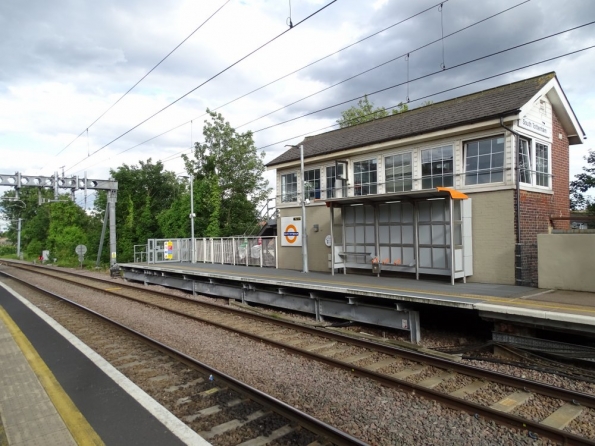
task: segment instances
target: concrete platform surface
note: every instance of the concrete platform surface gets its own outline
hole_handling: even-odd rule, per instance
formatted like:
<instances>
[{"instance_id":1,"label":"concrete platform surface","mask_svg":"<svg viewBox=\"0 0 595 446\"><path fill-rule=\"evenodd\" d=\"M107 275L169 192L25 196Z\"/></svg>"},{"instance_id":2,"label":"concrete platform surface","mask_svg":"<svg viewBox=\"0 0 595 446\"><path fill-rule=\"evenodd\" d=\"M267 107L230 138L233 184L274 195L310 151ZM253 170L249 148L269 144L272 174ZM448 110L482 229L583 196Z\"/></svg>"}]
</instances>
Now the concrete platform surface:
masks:
<instances>
[{"instance_id":1,"label":"concrete platform surface","mask_svg":"<svg viewBox=\"0 0 595 446\"><path fill-rule=\"evenodd\" d=\"M193 431L88 347L52 319L5 284L0 281L0 411L9 446L32 445L179 445L188 444L205 446L210 444Z\"/></svg>"}]
</instances>

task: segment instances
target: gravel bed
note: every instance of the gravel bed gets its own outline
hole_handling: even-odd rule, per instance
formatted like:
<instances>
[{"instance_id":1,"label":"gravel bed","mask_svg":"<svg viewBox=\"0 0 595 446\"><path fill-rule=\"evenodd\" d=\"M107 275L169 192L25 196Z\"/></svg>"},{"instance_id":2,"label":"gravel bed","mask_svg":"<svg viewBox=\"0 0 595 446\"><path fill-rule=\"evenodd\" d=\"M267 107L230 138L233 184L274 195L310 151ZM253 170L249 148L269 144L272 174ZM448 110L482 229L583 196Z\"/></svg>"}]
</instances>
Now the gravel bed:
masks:
<instances>
[{"instance_id":1,"label":"gravel bed","mask_svg":"<svg viewBox=\"0 0 595 446\"><path fill-rule=\"evenodd\" d=\"M540 395L533 394L531 398L524 404L515 409L512 414L514 414L527 419L538 422L542 421L566 403L560 400L555 399Z\"/></svg>"},{"instance_id":2,"label":"gravel bed","mask_svg":"<svg viewBox=\"0 0 595 446\"><path fill-rule=\"evenodd\" d=\"M426 379L445 372L447 370L430 366L419 373L414 374L406 378L406 381L413 383L418 383Z\"/></svg>"},{"instance_id":3,"label":"gravel bed","mask_svg":"<svg viewBox=\"0 0 595 446\"><path fill-rule=\"evenodd\" d=\"M28 277L31 283L43 283L44 287L74 300L157 339L290 404L373 445L423 444L428 445L470 445L551 444L542 438L536 441L529 438L526 431L512 429L444 407L431 401L394 389L383 387L370 380L357 377L346 371L332 368L238 336L232 336L226 331L145 306L108 297L104 294L78 290L57 280L39 277L19 271L14 271L15 276ZM25 287L13 284L14 288L23 295L31 294ZM491 399L497 399L498 389L492 389ZM277 425L271 420L271 428ZM511 392L500 389L506 394Z\"/></svg>"},{"instance_id":4,"label":"gravel bed","mask_svg":"<svg viewBox=\"0 0 595 446\"><path fill-rule=\"evenodd\" d=\"M376 352L377 353L373 353L370 357L354 362L353 364L358 366L361 367L366 367L381 361L393 358L393 357L385 354Z\"/></svg>"},{"instance_id":5,"label":"gravel bed","mask_svg":"<svg viewBox=\"0 0 595 446\"><path fill-rule=\"evenodd\" d=\"M394 374L406 369L418 368L421 364L416 362L405 359L401 359L401 360L382 369L383 373L390 375Z\"/></svg>"},{"instance_id":6,"label":"gravel bed","mask_svg":"<svg viewBox=\"0 0 595 446\"><path fill-rule=\"evenodd\" d=\"M517 390L511 387L493 383L491 383L485 387L480 389L471 395L467 395L465 399L486 406L490 406L495 403L500 401L510 394L514 393Z\"/></svg>"},{"instance_id":7,"label":"gravel bed","mask_svg":"<svg viewBox=\"0 0 595 446\"><path fill-rule=\"evenodd\" d=\"M585 436L591 439L595 439L595 410L587 408L565 428L565 431L579 435Z\"/></svg>"},{"instance_id":8,"label":"gravel bed","mask_svg":"<svg viewBox=\"0 0 595 446\"><path fill-rule=\"evenodd\" d=\"M477 379L466 375L457 374L452 378L444 381L433 389L443 393L449 394L470 384Z\"/></svg>"},{"instance_id":9,"label":"gravel bed","mask_svg":"<svg viewBox=\"0 0 595 446\"><path fill-rule=\"evenodd\" d=\"M575 380L550 373L546 373L534 370L483 361L477 361L463 360L461 363L504 374L544 383L565 389L588 394L595 395L595 383L591 383Z\"/></svg>"}]
</instances>

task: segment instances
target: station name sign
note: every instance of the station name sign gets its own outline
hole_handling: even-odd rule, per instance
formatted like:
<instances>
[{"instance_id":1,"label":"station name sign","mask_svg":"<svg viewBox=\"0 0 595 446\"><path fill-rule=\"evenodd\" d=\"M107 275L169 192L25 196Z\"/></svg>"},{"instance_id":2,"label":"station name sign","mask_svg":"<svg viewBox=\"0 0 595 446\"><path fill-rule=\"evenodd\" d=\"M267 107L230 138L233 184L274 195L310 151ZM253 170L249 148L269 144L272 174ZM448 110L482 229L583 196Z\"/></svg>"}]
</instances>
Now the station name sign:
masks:
<instances>
[{"instance_id":1,"label":"station name sign","mask_svg":"<svg viewBox=\"0 0 595 446\"><path fill-rule=\"evenodd\" d=\"M524 117L519 120L519 126L526 129L530 130L538 134L548 137L550 137L551 133L551 129L548 125L542 124L544 123L534 121L530 119Z\"/></svg>"}]
</instances>

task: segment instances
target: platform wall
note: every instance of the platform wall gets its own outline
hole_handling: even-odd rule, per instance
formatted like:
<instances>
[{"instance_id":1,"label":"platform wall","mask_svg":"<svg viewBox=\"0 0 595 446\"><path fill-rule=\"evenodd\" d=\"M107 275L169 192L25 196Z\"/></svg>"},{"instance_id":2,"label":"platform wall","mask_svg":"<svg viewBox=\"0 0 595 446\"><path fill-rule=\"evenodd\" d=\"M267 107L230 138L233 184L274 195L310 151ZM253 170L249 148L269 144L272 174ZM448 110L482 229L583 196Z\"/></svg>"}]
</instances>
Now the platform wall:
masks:
<instances>
[{"instance_id":1,"label":"platform wall","mask_svg":"<svg viewBox=\"0 0 595 446\"><path fill-rule=\"evenodd\" d=\"M474 274L467 279L471 282L515 285L515 243L514 220L514 190L503 190L494 192L466 193L473 199L472 207L473 252Z\"/></svg>"},{"instance_id":2,"label":"platform wall","mask_svg":"<svg viewBox=\"0 0 595 446\"><path fill-rule=\"evenodd\" d=\"M539 288L549 288L578 291L595 292L595 276L594 272L595 258L595 234L541 234L537 235L538 253L538 266Z\"/></svg>"}]
</instances>

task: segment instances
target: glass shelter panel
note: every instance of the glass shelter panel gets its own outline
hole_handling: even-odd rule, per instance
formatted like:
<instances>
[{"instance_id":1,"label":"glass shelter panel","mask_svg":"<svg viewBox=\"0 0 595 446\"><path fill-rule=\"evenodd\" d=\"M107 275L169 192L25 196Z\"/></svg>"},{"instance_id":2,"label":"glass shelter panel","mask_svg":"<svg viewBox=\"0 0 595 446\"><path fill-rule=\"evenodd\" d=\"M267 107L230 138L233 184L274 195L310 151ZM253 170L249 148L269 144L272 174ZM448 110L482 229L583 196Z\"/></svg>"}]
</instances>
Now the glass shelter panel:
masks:
<instances>
[{"instance_id":1,"label":"glass shelter panel","mask_svg":"<svg viewBox=\"0 0 595 446\"><path fill-rule=\"evenodd\" d=\"M398 267L402 266L409 267L414 265L415 259L414 251L415 245L414 235L413 216L414 209L411 203L403 202L405 203L398 202L394 203L388 203L379 205L379 242L380 250L379 261L385 265L389 265Z\"/></svg>"}]
</instances>

